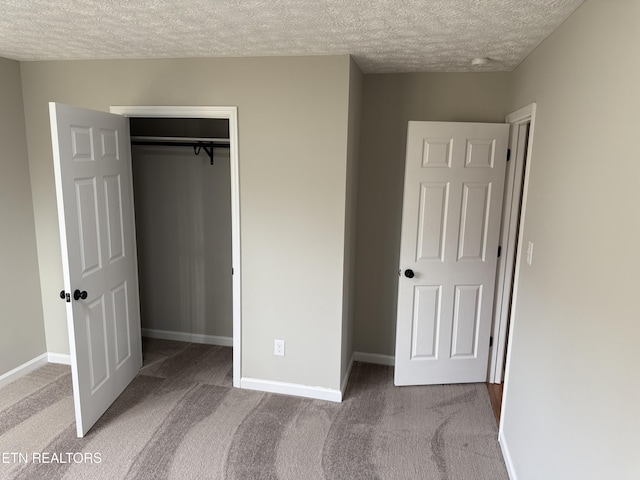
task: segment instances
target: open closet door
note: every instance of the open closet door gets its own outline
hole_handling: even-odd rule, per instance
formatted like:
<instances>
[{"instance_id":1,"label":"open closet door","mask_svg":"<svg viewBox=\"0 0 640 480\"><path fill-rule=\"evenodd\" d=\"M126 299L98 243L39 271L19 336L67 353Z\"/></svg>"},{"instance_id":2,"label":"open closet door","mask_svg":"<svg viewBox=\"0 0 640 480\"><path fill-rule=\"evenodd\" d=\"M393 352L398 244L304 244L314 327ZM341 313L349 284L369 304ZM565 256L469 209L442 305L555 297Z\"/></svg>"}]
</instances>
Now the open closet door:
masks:
<instances>
[{"instance_id":1,"label":"open closet door","mask_svg":"<svg viewBox=\"0 0 640 480\"><path fill-rule=\"evenodd\" d=\"M77 436L83 437L138 373L142 363L139 304L129 129L128 119L122 116L50 103L50 113L64 280L64 294L68 323Z\"/></svg>"}]
</instances>

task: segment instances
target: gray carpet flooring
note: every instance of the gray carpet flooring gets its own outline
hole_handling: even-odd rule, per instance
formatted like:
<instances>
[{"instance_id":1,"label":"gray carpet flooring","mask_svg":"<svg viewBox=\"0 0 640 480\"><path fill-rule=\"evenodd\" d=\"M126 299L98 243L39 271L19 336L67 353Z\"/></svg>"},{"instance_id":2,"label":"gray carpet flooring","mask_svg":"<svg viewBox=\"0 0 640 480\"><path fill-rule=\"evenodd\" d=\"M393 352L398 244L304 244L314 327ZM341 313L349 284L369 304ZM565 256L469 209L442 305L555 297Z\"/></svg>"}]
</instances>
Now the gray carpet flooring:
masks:
<instances>
[{"instance_id":1,"label":"gray carpet flooring","mask_svg":"<svg viewBox=\"0 0 640 480\"><path fill-rule=\"evenodd\" d=\"M344 400L341 404L231 388L232 357L231 348L144 339L144 368L84 439L75 436L70 368L50 363L0 390L0 479L279 479L288 480L327 479L354 480L361 479L508 480L497 440L497 430L485 384L394 388L392 367L355 363ZM39 461L31 461L35 452Z\"/></svg>"}]
</instances>

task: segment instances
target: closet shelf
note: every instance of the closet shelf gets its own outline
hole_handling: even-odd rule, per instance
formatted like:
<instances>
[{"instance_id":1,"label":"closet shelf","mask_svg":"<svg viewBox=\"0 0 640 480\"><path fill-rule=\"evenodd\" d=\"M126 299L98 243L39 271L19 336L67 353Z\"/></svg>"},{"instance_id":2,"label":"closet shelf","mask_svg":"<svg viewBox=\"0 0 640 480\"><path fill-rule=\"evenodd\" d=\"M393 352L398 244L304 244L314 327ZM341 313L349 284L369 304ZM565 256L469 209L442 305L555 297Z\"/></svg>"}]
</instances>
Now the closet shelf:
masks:
<instances>
[{"instance_id":1,"label":"closet shelf","mask_svg":"<svg viewBox=\"0 0 640 480\"><path fill-rule=\"evenodd\" d=\"M199 155L200 151L204 150L209 157L212 165L214 164L214 148L230 148L230 140L222 138L185 137L142 136L131 136L131 141L132 145L167 146L172 146L193 147L195 155Z\"/></svg>"}]
</instances>

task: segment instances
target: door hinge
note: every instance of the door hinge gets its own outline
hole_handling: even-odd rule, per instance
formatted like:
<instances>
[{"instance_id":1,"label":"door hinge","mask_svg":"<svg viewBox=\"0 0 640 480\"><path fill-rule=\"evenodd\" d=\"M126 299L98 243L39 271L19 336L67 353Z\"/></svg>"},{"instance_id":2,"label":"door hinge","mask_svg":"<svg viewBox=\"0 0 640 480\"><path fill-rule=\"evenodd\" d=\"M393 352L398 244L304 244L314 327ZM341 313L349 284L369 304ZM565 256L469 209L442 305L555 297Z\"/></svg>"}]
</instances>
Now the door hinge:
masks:
<instances>
[{"instance_id":1,"label":"door hinge","mask_svg":"<svg viewBox=\"0 0 640 480\"><path fill-rule=\"evenodd\" d=\"M489 347L492 347L493 345L493 338L494 337L490 336Z\"/></svg>"},{"instance_id":2,"label":"door hinge","mask_svg":"<svg viewBox=\"0 0 640 480\"><path fill-rule=\"evenodd\" d=\"M507 161L510 161L511 155L511 150L509 149L507 149Z\"/></svg>"},{"instance_id":3,"label":"door hinge","mask_svg":"<svg viewBox=\"0 0 640 480\"><path fill-rule=\"evenodd\" d=\"M498 258L501 257L501 246L498 246L498 250L497 255Z\"/></svg>"}]
</instances>

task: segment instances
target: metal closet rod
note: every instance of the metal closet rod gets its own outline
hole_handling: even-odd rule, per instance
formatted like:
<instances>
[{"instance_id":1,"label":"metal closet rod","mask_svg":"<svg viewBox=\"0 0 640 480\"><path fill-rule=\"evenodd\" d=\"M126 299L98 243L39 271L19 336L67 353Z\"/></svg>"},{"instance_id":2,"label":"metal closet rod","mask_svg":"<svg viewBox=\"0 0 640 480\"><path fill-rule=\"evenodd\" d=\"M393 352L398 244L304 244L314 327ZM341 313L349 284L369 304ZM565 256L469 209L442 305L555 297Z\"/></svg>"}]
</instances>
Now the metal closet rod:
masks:
<instances>
[{"instance_id":1,"label":"metal closet rod","mask_svg":"<svg viewBox=\"0 0 640 480\"><path fill-rule=\"evenodd\" d=\"M131 136L131 143L134 145L166 146L173 146L194 147L194 154L199 155L200 151L204 150L210 158L211 165L214 165L214 148L230 148L230 143L229 139L217 138L185 137L171 137L149 136Z\"/></svg>"}]
</instances>

